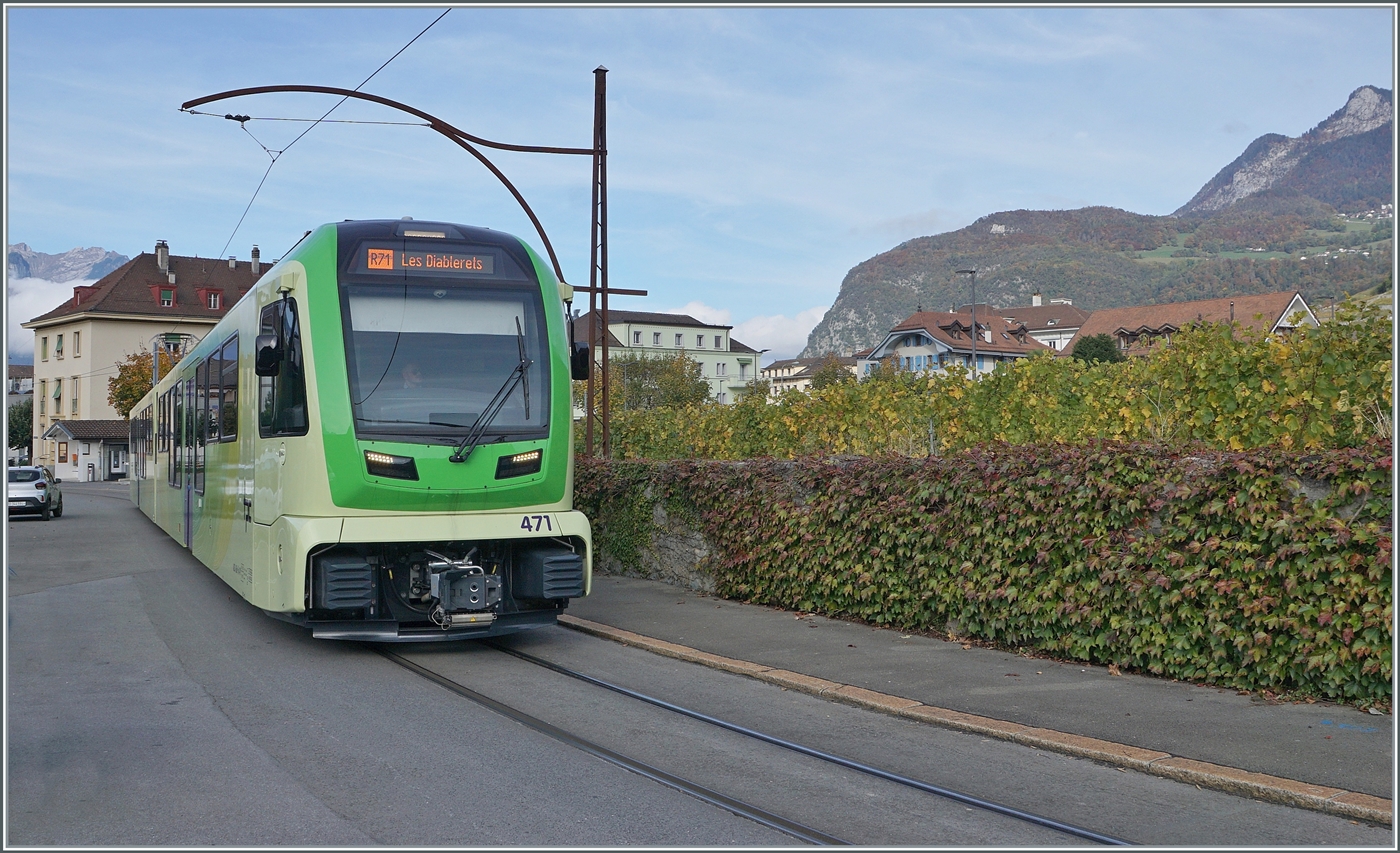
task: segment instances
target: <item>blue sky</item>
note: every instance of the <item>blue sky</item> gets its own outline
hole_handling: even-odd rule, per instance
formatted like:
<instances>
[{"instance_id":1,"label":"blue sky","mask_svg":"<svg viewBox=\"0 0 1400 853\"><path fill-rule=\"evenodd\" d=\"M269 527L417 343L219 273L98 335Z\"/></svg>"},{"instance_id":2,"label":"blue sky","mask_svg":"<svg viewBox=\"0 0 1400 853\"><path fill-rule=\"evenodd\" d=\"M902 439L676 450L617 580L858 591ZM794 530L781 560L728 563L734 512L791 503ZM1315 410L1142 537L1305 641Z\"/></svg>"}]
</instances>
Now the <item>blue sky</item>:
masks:
<instances>
[{"instance_id":1,"label":"blue sky","mask_svg":"<svg viewBox=\"0 0 1400 853\"><path fill-rule=\"evenodd\" d=\"M1170 214L1261 133L1298 135L1324 119L1362 84L1393 88L1394 26L1390 7L1339 8L456 8L363 89L409 103L477 135L505 142L586 147L591 139L593 68L607 66L612 285L650 291L646 299L617 297L615 307L682 311L735 326L735 337L774 356L794 356L854 265L909 238L953 230L994 211L1108 205L1146 214ZM279 257L304 231L331 220L409 216L490 226L540 243L510 195L467 154L424 127L321 124L282 155L237 233L233 230L270 161L261 146L280 150L307 126L288 122L235 122L178 113L183 100L230 89L285 82L354 87L447 7L339 8L10 8L6 9L6 238L49 254L94 245L133 256L164 238L179 255ZM587 158L492 152L491 156L534 206L557 249L567 278L583 284L588 272L589 166ZM72 290L31 279L8 284L10 353L30 350L14 323L52 308ZM276 95L225 102L208 109L270 117L320 117L335 101L326 95ZM331 118L394 121L402 115L352 101Z\"/></svg>"}]
</instances>

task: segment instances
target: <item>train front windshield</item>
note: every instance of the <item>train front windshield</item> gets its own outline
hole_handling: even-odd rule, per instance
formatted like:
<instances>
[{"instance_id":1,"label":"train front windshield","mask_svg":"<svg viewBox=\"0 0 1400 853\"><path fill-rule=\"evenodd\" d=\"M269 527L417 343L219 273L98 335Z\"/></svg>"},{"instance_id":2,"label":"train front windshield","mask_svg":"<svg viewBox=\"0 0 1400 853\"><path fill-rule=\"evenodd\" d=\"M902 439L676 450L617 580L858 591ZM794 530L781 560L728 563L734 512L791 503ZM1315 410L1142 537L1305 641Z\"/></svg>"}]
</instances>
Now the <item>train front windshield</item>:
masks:
<instances>
[{"instance_id":1,"label":"train front windshield","mask_svg":"<svg viewBox=\"0 0 1400 853\"><path fill-rule=\"evenodd\" d=\"M497 284L449 278L406 276L397 283L354 281L342 283L351 400L358 437L455 444L472 430L497 395L514 385L484 433L482 442L536 438L547 434L550 395L547 342L541 297L537 286ZM514 372L522 370L524 380L512 382Z\"/></svg>"}]
</instances>

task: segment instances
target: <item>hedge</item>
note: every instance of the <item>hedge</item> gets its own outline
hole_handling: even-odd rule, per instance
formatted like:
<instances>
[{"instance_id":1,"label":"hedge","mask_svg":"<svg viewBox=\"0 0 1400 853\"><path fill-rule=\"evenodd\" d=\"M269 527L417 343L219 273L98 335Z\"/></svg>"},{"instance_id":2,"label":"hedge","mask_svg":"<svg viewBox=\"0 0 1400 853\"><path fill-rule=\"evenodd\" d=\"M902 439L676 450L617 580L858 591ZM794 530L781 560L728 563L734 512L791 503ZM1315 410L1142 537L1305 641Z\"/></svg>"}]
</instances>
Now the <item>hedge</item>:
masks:
<instances>
[{"instance_id":1,"label":"hedge","mask_svg":"<svg viewBox=\"0 0 1400 853\"><path fill-rule=\"evenodd\" d=\"M1389 706L1392 674L1391 447L1389 440L1309 453L1270 448L1236 452L1206 448L1172 451L1154 444L1095 441L1080 445L986 445L935 458L871 457L659 462L579 459L575 503L593 520L596 548L634 569L656 534L657 504L692 523L712 547L705 571L713 575L719 595L909 630L946 632L1068 659L1124 667L1195 682Z\"/></svg>"},{"instance_id":2,"label":"hedge","mask_svg":"<svg viewBox=\"0 0 1400 853\"><path fill-rule=\"evenodd\" d=\"M1196 442L1228 451L1272 446L1302 450L1361 446L1392 434L1393 338L1390 317L1374 306L1343 303L1336 320L1278 335L1258 336L1232 324L1193 324L1143 356L1120 363L1091 364L1046 353L1005 363L975 382L960 368L930 373L883 369L861 382L839 383L805 393L791 391L772 404L753 396L731 406L712 403L613 412L611 431L612 454L620 458L671 459L741 459L768 456L794 458L807 455L896 453L908 456L935 455L997 441L1019 444L1077 443L1090 439L1167 443Z\"/></svg>"}]
</instances>

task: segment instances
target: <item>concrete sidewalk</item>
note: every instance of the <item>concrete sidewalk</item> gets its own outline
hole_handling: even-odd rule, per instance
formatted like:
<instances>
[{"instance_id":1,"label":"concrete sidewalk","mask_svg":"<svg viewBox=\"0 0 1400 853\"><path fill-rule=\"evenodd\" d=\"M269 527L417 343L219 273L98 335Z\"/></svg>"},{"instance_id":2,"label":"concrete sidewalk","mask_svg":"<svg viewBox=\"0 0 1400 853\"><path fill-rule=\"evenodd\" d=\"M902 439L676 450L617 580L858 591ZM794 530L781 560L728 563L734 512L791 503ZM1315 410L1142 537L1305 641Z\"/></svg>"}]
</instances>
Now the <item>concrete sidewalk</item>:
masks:
<instances>
[{"instance_id":1,"label":"concrete sidewalk","mask_svg":"<svg viewBox=\"0 0 1400 853\"><path fill-rule=\"evenodd\" d=\"M1331 704L1269 702L1233 691L1132 674L1114 675L1102 667L1044 660L814 616L709 597L654 581L597 574L590 597L573 601L561 624L651 650L890 713L1112 763L1122 767L1287 804L1391 824L1394 773L1394 718Z\"/></svg>"}]
</instances>

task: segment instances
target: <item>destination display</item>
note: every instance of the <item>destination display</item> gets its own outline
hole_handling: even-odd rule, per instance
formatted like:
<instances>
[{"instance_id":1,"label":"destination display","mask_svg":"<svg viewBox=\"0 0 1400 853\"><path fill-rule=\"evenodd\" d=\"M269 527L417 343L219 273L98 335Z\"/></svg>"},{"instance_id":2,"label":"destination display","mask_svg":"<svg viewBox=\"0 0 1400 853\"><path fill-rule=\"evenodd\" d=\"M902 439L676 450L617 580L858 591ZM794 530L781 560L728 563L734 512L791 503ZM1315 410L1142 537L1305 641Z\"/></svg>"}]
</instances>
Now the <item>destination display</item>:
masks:
<instances>
[{"instance_id":1,"label":"destination display","mask_svg":"<svg viewBox=\"0 0 1400 853\"><path fill-rule=\"evenodd\" d=\"M363 256L364 270L380 272L401 272L409 274L424 274L493 275L495 271L495 258L491 254L442 251L406 250L389 248L365 247Z\"/></svg>"}]
</instances>

